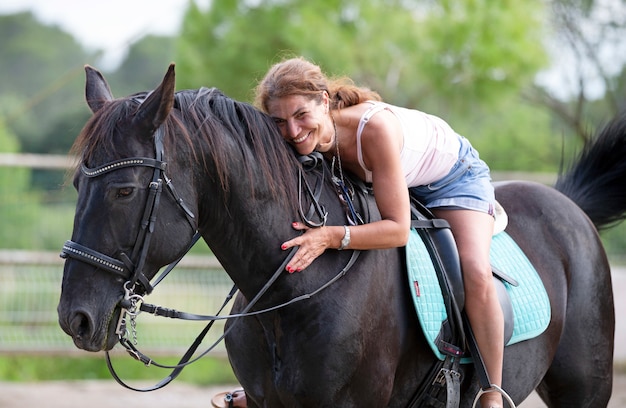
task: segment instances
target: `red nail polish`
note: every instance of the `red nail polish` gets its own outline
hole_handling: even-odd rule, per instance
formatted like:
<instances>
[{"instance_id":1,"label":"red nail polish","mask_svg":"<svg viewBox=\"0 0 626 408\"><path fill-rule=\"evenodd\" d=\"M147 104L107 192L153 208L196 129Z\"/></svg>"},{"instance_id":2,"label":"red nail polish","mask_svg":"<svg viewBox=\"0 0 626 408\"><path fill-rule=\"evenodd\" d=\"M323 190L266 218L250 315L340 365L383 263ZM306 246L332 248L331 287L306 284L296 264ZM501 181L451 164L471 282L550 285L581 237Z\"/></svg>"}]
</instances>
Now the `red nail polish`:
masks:
<instances>
[{"instance_id":1,"label":"red nail polish","mask_svg":"<svg viewBox=\"0 0 626 408\"><path fill-rule=\"evenodd\" d=\"M281 247L282 250L286 250L287 249L287 245L286 244L282 244Z\"/></svg>"}]
</instances>

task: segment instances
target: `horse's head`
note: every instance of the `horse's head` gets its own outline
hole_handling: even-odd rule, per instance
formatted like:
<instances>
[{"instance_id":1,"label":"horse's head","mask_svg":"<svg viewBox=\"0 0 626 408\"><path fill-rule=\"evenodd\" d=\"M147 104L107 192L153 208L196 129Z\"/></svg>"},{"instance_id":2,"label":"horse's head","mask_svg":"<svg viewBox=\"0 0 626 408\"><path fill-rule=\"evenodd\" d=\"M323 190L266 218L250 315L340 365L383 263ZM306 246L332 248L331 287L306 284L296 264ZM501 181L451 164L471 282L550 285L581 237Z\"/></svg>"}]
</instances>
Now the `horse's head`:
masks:
<instances>
[{"instance_id":1,"label":"horse's head","mask_svg":"<svg viewBox=\"0 0 626 408\"><path fill-rule=\"evenodd\" d=\"M149 281L162 267L184 254L197 227L194 215L197 209L195 195L187 182L180 191L174 190L167 175L172 174L166 166L167 141L176 131L176 125L169 116L175 101L175 85L173 64L157 89L152 92L114 100L106 81L98 71L86 66L86 100L93 113L73 147L81 160L74 178L74 185L79 193L71 241L65 243L62 254L66 258L60 302L58 307L59 321L64 331L72 337L77 347L92 351L112 348L119 339L115 332L125 285L140 292L151 290Z\"/></svg>"}]
</instances>

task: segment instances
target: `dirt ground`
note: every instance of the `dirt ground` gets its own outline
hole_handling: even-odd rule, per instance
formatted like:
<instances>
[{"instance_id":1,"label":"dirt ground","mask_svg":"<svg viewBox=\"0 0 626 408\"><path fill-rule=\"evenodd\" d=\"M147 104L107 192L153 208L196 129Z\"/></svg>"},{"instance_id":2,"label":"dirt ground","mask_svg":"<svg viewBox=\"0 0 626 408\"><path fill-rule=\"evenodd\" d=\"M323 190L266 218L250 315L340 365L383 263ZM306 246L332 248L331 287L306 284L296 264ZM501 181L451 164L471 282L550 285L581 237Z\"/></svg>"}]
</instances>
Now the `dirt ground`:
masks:
<instances>
[{"instance_id":1,"label":"dirt ground","mask_svg":"<svg viewBox=\"0 0 626 408\"><path fill-rule=\"evenodd\" d=\"M94 381L23 383L0 383L0 408L110 408L116 406L126 406L160 408L186 408L211 407L211 397L219 392L235 389L228 386L202 388L182 383L173 383L161 390L148 393L139 393L122 388L112 380ZM608 407L613 408L626 407L626 376L622 375L614 379L613 394ZM533 394L519 406L521 408L542 408L546 407L536 394Z\"/></svg>"},{"instance_id":2,"label":"dirt ground","mask_svg":"<svg viewBox=\"0 0 626 408\"><path fill-rule=\"evenodd\" d=\"M112 379L99 381L50 382L32 383L12 383L0 382L0 408L37 408L41 407L52 408L109 408L113 406L131 406L157 408L184 408L211 407L210 399L216 393L233 389L237 386L201 387L175 382L156 392L140 393L124 389ZM626 268L614 268L613 275L616 321L615 361L622 363L626 362ZM619 375L614 378L613 393L608 408L626 407L626 375ZM518 406L522 408L541 408L546 407L535 393Z\"/></svg>"}]
</instances>

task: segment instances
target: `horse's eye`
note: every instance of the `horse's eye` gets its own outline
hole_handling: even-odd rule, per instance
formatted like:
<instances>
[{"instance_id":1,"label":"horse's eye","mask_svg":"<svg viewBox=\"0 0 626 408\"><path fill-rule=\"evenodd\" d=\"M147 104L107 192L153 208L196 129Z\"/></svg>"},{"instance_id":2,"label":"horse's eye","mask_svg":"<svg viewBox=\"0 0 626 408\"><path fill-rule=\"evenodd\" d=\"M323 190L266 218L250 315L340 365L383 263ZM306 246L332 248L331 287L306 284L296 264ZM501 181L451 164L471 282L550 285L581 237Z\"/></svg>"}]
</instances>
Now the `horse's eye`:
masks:
<instances>
[{"instance_id":1,"label":"horse's eye","mask_svg":"<svg viewBox=\"0 0 626 408\"><path fill-rule=\"evenodd\" d=\"M130 196L133 192L134 189L131 187L124 187L126 188L122 188L118 189L116 198L122 198Z\"/></svg>"}]
</instances>

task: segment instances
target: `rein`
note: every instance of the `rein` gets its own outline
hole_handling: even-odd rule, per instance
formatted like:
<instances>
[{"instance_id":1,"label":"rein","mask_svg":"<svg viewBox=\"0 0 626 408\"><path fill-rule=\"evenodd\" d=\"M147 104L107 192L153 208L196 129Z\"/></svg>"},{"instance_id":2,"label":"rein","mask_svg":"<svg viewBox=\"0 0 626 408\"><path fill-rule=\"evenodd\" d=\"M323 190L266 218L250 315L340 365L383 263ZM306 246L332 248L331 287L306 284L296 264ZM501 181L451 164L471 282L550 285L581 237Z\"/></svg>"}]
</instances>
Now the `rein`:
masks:
<instances>
[{"instance_id":1,"label":"rein","mask_svg":"<svg viewBox=\"0 0 626 408\"><path fill-rule=\"evenodd\" d=\"M132 357L145 364L173 370L169 375L153 386L146 388L136 388L128 385L118 376L112 364L109 352L105 351L107 366L112 376L122 386L133 391L148 392L162 388L176 378L185 367L197 361L215 348L228 334L235 325L231 325L206 351L191 359L215 321L253 316L277 310L300 301L308 299L326 289L346 274L358 259L360 251L353 251L346 265L332 278L313 292L301 295L275 306L260 310L252 310L258 301L270 288L283 272L298 248L294 247L268 281L241 313L222 316L219 315L238 290L234 285L216 315L203 315L184 312L145 303L142 295L136 293L135 289L140 286L144 294L150 294L154 289L180 261L184 255L168 265L152 284L143 272L151 238L156 220L164 181L168 190L185 215L192 228L195 232L185 253L189 251L201 236L195 225L195 216L178 194L171 181L165 173L166 165L163 149L164 130L160 126L154 133L156 159L136 157L114 161L95 168L89 168L82 164L81 171L86 177L93 178L122 168L133 167L150 167L154 169L152 179L149 185L149 193L140 224L140 229L130 256L121 251L119 260L70 240L65 242L60 256L65 259L70 258L86 263L113 274L128 279L124 285L124 297L120 302L121 311L116 330L120 343ZM157 316L196 321L209 321L176 365L159 364L137 349L136 318L143 311ZM324 181L324 169L322 165L322 176L313 190L309 185L301 170L299 174L299 208L301 217L311 228L325 225L328 212L319 202ZM318 167L323 161L322 155L312 155L300 159L303 169L308 170ZM306 215L302 209L302 197L303 189L310 199L312 206ZM315 214L321 221L315 222L310 219ZM127 338L132 330L132 340Z\"/></svg>"},{"instance_id":2,"label":"rein","mask_svg":"<svg viewBox=\"0 0 626 408\"><path fill-rule=\"evenodd\" d=\"M140 392L150 392L164 387L179 375L185 367L197 361L213 350L231 332L238 318L254 316L274 311L298 302L309 299L329 287L346 274L357 261L361 251L353 251L347 263L334 277L312 292L298 296L283 303L257 311L251 310L261 297L265 294L284 271L288 263L297 251L297 247L294 247L264 286L248 304L241 313L221 316L219 314L232 298L238 289L234 285L216 315L203 315L184 312L155 305L144 303L142 297L126 290L124 302L130 306L123 309L118 325L118 333L122 345L132 357L148 366L152 365L161 368L174 370L169 375L153 386L146 388L135 388L125 383L117 374L113 368L109 353L105 353L108 367L113 377L119 384L128 389ZM176 365L167 365L158 363L137 349L134 343L127 338L125 329L127 324L126 315L130 316L130 326L134 331L134 319L142 312L150 313L157 316L194 321L209 321ZM321 222L320 226L325 224L327 213L324 207L319 204L325 173L322 166L322 180L318 182L315 189L311 189L301 170L299 177L299 192L300 214L308 225L315 225L318 223L309 219L314 213L318 216ZM213 325L216 320L236 319L234 323L211 345L204 351L192 359L195 353ZM315 155L298 158L306 171L312 170L323 163L323 156ZM303 181L306 187L305 191L311 200L311 207L306 216L302 210L302 185ZM168 266L155 283L155 287L180 260Z\"/></svg>"}]
</instances>

